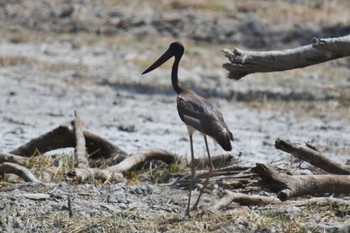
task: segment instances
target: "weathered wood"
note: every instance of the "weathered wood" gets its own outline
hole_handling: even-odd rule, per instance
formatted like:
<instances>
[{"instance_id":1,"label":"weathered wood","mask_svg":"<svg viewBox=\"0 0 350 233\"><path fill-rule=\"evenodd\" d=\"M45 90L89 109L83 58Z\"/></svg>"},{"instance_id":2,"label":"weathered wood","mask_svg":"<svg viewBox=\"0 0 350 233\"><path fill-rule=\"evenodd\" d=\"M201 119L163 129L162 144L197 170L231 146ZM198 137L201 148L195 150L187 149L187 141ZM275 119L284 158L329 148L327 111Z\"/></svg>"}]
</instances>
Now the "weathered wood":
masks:
<instances>
[{"instance_id":1,"label":"weathered wood","mask_svg":"<svg viewBox=\"0 0 350 233\"><path fill-rule=\"evenodd\" d=\"M214 205L214 209L218 210L223 208L226 207L233 202L235 202L244 205L262 205L275 204L279 204L282 202L278 198L269 196L253 195L249 195L241 193L232 192L228 190L225 190L225 195L221 198L219 202L218 202Z\"/></svg>"},{"instance_id":2,"label":"weathered wood","mask_svg":"<svg viewBox=\"0 0 350 233\"><path fill-rule=\"evenodd\" d=\"M45 152L57 149L63 148L74 147L75 145L74 135L67 125L62 125L49 132L42 135L15 149L9 152L11 154L17 155L25 157L29 157L33 155L37 150L41 153L45 153Z\"/></svg>"},{"instance_id":3,"label":"weathered wood","mask_svg":"<svg viewBox=\"0 0 350 233\"><path fill-rule=\"evenodd\" d=\"M143 153L137 153L130 156L126 158L122 161L116 165L108 167L104 169L80 169L78 168L73 170L71 174L75 176L81 180L86 180L92 177L96 179L106 180L110 180L112 175L113 180L119 182L125 182L126 180L122 177L122 173L124 173L128 171L132 168L148 160L160 160L168 164L176 162L179 158L178 155L174 154L164 150L154 149L155 150L150 150Z\"/></svg>"},{"instance_id":4,"label":"weathered wood","mask_svg":"<svg viewBox=\"0 0 350 233\"><path fill-rule=\"evenodd\" d=\"M295 157L302 160L307 162L319 168L332 174L337 174L350 175L350 166L341 164L332 160L328 158L316 149L309 145L306 147L293 143L288 140L277 138L275 142L275 148L291 154Z\"/></svg>"},{"instance_id":5,"label":"weathered wood","mask_svg":"<svg viewBox=\"0 0 350 233\"><path fill-rule=\"evenodd\" d=\"M16 175L20 177L26 181L27 182L41 183L32 173L30 170L20 165L15 163L6 162L1 164L0 165L0 173L2 176L6 173L11 173Z\"/></svg>"},{"instance_id":6,"label":"weathered wood","mask_svg":"<svg viewBox=\"0 0 350 233\"><path fill-rule=\"evenodd\" d=\"M153 149L142 153L137 153L130 156L124 159L123 161L116 165L109 167L108 169L114 172L119 173L123 173L128 171L133 167L147 160L152 160L152 159L156 160L160 160L168 164L173 163L177 161L178 157L177 155L164 150L157 149Z\"/></svg>"},{"instance_id":7,"label":"weathered wood","mask_svg":"<svg viewBox=\"0 0 350 233\"><path fill-rule=\"evenodd\" d=\"M64 148L74 148L76 145L75 135L72 129L66 125L62 125L44 134L13 150L8 153L12 154L27 157L31 156L37 151L44 153L52 150ZM112 158L121 161L126 157L127 153L122 150L118 147L106 140L97 135L87 131L83 131L84 136L86 144L86 152L89 154L90 166L95 166L95 160L102 159L107 159Z\"/></svg>"},{"instance_id":8,"label":"weathered wood","mask_svg":"<svg viewBox=\"0 0 350 233\"><path fill-rule=\"evenodd\" d=\"M19 156L15 155L6 153L1 153L0 156L0 164L5 162L9 162L14 163L21 165L25 165L28 160L29 159L21 156Z\"/></svg>"},{"instance_id":9,"label":"weathered wood","mask_svg":"<svg viewBox=\"0 0 350 233\"><path fill-rule=\"evenodd\" d=\"M78 180L81 182L85 182L89 180L98 180L106 182L106 181L110 182L119 183L126 183L126 180L121 173L116 173L112 171L108 168L103 169L91 168L76 168L69 172L68 175L73 178Z\"/></svg>"},{"instance_id":10,"label":"weathered wood","mask_svg":"<svg viewBox=\"0 0 350 233\"><path fill-rule=\"evenodd\" d=\"M85 139L84 136L83 131L84 123L82 119L78 116L76 114L76 116L73 122L72 121L74 135L75 135L76 144L75 149L75 159L76 167L80 168L87 167L88 165L88 161L86 157Z\"/></svg>"},{"instance_id":11,"label":"weathered wood","mask_svg":"<svg viewBox=\"0 0 350 233\"><path fill-rule=\"evenodd\" d=\"M297 197L310 194L337 193L338 194L350 194L350 175L300 175L294 176L277 172L276 170L271 167L267 165L261 164L256 164L256 166L253 170L259 174L265 184L269 184L274 190L279 192L277 196L280 200L284 201L294 197Z\"/></svg>"},{"instance_id":12,"label":"weathered wood","mask_svg":"<svg viewBox=\"0 0 350 233\"><path fill-rule=\"evenodd\" d=\"M292 49L273 51L246 51L235 48L233 50L225 49L223 51L226 57L229 59L230 63L223 64L223 67L229 71L228 77L237 80L249 74L259 72L269 72L282 71L304 67L348 56L350 56L350 35L336 38L316 39L313 40L312 44Z\"/></svg>"},{"instance_id":13,"label":"weathered wood","mask_svg":"<svg viewBox=\"0 0 350 233\"><path fill-rule=\"evenodd\" d=\"M293 201L283 201L283 202L279 199L275 197L269 196L253 195L249 195L241 193L232 192L226 189L222 198L215 204L213 208L219 210L227 207L233 202L242 205L272 205L277 206L275 205L302 206L310 205L325 206L350 206L350 201L338 198L330 197L315 197L305 200L305 199Z\"/></svg>"}]
</instances>

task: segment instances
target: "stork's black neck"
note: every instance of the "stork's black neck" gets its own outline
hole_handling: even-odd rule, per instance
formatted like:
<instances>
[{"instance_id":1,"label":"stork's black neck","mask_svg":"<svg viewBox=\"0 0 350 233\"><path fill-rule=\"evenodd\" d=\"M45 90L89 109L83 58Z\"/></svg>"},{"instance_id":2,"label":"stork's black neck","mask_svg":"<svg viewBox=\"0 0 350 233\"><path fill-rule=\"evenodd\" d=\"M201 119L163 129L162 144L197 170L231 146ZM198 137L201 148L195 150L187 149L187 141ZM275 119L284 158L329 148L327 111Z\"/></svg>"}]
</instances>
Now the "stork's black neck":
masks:
<instances>
[{"instance_id":1,"label":"stork's black neck","mask_svg":"<svg viewBox=\"0 0 350 233\"><path fill-rule=\"evenodd\" d=\"M181 61L182 53L181 55L175 56L175 59L172 67L172 71L171 75L172 83L174 89L177 94L180 94L182 90L182 88L183 87L179 86L178 77L178 70L180 59Z\"/></svg>"}]
</instances>

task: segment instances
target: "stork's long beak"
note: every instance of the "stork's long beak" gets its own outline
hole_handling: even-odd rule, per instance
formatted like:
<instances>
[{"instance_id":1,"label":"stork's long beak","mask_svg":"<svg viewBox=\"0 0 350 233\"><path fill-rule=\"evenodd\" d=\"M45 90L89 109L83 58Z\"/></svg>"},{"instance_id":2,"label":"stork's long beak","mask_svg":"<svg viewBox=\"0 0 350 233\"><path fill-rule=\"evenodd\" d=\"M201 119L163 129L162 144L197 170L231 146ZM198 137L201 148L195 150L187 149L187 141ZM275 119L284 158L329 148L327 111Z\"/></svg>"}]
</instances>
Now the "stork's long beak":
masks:
<instances>
[{"instance_id":1,"label":"stork's long beak","mask_svg":"<svg viewBox=\"0 0 350 233\"><path fill-rule=\"evenodd\" d=\"M153 63L150 67L145 70L142 74L145 74L157 68L167 61L173 56L175 55L170 51L172 50L168 49L160 58Z\"/></svg>"}]
</instances>

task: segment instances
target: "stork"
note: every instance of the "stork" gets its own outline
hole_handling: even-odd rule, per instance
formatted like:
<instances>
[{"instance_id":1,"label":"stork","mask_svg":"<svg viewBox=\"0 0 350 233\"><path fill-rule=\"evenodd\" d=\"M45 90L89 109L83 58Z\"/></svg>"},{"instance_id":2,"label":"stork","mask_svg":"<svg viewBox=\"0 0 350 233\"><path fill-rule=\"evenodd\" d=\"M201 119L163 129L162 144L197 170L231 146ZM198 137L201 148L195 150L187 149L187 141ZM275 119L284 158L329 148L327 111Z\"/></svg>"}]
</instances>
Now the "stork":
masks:
<instances>
[{"instance_id":1,"label":"stork","mask_svg":"<svg viewBox=\"0 0 350 233\"><path fill-rule=\"evenodd\" d=\"M223 118L223 116L220 111L216 109L212 103L200 96L190 89L180 86L178 80L178 69L180 61L184 52L184 47L181 42L172 42L165 53L141 74L145 74L157 68L174 56L175 59L172 66L171 77L173 88L178 95L177 98L177 107L178 113L181 119L187 126L189 136L191 149L191 177L189 194L186 215L190 217L190 211L196 209L204 191L214 170L213 164L211 158L207 141L207 136L212 137L225 151L232 151L231 140L233 141L233 136ZM190 208L191 202L191 193L193 186L193 182L195 174L194 153L192 135L196 130L203 134L209 161L209 169L207 177L200 192L196 202L192 208Z\"/></svg>"}]
</instances>

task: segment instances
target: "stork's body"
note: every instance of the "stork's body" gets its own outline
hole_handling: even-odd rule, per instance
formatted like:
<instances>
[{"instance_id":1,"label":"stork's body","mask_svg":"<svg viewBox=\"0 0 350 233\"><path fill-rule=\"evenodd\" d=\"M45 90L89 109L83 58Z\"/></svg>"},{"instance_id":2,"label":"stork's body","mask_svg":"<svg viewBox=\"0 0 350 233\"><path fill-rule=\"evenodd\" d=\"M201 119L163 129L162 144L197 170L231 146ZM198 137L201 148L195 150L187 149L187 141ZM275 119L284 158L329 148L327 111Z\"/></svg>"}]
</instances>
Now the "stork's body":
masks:
<instances>
[{"instance_id":1,"label":"stork's body","mask_svg":"<svg viewBox=\"0 0 350 233\"><path fill-rule=\"evenodd\" d=\"M180 86L178 82L178 69L179 63L184 52L184 46L179 42L175 42L170 45L168 50L153 64L148 69L143 72L143 74L147 73L155 69L174 56L175 58L172 68L171 78L173 87L178 95L177 100L177 105L178 113L181 119L187 126L189 134L191 147L191 162L192 166L191 171L192 175L191 179L189 197L188 202L188 206L186 214L189 215L190 210L191 194L193 183L194 174L195 174L193 145L192 136L196 130L203 134L210 164L210 166L207 178L193 207L195 210L199 202L201 196L208 183L209 179L212 174L214 168L211 159L207 141L207 135L211 137L220 144L223 149L227 151L232 151L231 140L233 140L233 136L228 127L224 121L223 116L220 111L216 109L212 103L197 94L191 90Z\"/></svg>"}]
</instances>

